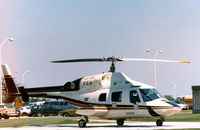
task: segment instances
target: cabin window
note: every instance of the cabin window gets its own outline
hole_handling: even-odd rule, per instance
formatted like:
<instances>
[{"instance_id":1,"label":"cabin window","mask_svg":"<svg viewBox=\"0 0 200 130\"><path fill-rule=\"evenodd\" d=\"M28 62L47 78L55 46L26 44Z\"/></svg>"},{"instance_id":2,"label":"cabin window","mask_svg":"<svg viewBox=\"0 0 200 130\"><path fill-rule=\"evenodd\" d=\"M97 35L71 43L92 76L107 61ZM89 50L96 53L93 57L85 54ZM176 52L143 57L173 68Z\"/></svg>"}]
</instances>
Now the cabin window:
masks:
<instances>
[{"instance_id":1,"label":"cabin window","mask_svg":"<svg viewBox=\"0 0 200 130\"><path fill-rule=\"evenodd\" d=\"M122 102L122 92L121 91L119 92L113 92L112 95L112 101L115 102Z\"/></svg>"},{"instance_id":2,"label":"cabin window","mask_svg":"<svg viewBox=\"0 0 200 130\"><path fill-rule=\"evenodd\" d=\"M68 103L66 102L64 102L64 105L68 105Z\"/></svg>"},{"instance_id":3,"label":"cabin window","mask_svg":"<svg viewBox=\"0 0 200 130\"><path fill-rule=\"evenodd\" d=\"M89 99L89 97L85 98L84 97L84 101L88 101Z\"/></svg>"},{"instance_id":4,"label":"cabin window","mask_svg":"<svg viewBox=\"0 0 200 130\"><path fill-rule=\"evenodd\" d=\"M50 102L50 105L59 105L59 102Z\"/></svg>"},{"instance_id":5,"label":"cabin window","mask_svg":"<svg viewBox=\"0 0 200 130\"><path fill-rule=\"evenodd\" d=\"M90 85L92 85L92 82L90 82Z\"/></svg>"},{"instance_id":6,"label":"cabin window","mask_svg":"<svg viewBox=\"0 0 200 130\"><path fill-rule=\"evenodd\" d=\"M106 101L106 93L102 93L101 95L100 93L99 100L100 101Z\"/></svg>"},{"instance_id":7,"label":"cabin window","mask_svg":"<svg viewBox=\"0 0 200 130\"><path fill-rule=\"evenodd\" d=\"M139 96L136 90L131 90L129 94L130 100L130 102L135 104L136 102L140 102Z\"/></svg>"}]
</instances>

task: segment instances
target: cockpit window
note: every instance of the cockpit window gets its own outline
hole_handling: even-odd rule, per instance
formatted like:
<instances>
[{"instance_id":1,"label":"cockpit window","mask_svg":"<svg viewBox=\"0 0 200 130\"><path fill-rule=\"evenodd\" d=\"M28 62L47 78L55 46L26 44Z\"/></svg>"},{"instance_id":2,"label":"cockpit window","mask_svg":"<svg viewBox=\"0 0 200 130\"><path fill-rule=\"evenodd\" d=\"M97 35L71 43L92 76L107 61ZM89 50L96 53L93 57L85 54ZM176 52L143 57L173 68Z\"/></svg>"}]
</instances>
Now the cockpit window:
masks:
<instances>
[{"instance_id":1,"label":"cockpit window","mask_svg":"<svg viewBox=\"0 0 200 130\"><path fill-rule=\"evenodd\" d=\"M155 89L140 89L142 97L145 103L146 102L150 101L160 98L162 98L162 96L158 94L160 93Z\"/></svg>"},{"instance_id":2,"label":"cockpit window","mask_svg":"<svg viewBox=\"0 0 200 130\"><path fill-rule=\"evenodd\" d=\"M164 97L158 90L154 89L152 89L160 98L164 98Z\"/></svg>"}]
</instances>

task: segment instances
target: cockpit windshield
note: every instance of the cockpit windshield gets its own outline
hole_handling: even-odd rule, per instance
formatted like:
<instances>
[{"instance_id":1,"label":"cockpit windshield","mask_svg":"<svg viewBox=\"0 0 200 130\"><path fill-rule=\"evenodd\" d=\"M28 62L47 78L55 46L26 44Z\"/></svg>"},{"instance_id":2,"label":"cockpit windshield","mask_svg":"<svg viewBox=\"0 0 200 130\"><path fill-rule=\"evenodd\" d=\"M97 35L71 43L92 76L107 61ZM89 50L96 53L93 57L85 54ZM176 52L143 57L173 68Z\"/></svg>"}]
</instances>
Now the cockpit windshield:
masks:
<instances>
[{"instance_id":1,"label":"cockpit windshield","mask_svg":"<svg viewBox=\"0 0 200 130\"><path fill-rule=\"evenodd\" d=\"M142 97L145 103L146 102L151 101L159 98L163 98L163 96L155 89L140 89Z\"/></svg>"}]
</instances>

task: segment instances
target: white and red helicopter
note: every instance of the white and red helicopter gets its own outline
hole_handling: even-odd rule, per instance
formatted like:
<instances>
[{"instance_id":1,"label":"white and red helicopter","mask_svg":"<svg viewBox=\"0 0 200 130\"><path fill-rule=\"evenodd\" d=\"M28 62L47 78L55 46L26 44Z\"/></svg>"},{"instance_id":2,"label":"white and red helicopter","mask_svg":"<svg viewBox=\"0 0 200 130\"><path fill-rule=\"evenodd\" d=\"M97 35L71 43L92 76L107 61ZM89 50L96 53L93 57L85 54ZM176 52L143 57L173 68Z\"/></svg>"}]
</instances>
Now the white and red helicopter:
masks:
<instances>
[{"instance_id":1,"label":"white and red helicopter","mask_svg":"<svg viewBox=\"0 0 200 130\"><path fill-rule=\"evenodd\" d=\"M76 114L83 115L84 119L81 119L78 123L79 127L85 127L88 121L88 116L94 116L99 117L105 119L115 119L118 126L123 126L125 119L144 117L155 117L159 119L155 122L157 126L162 126L164 121L164 117L173 115L181 111L182 109L179 105L166 99L153 87L144 83L133 80L121 72L115 72L115 63L122 61L143 61L164 62L187 63L191 62L183 61L146 59L124 58L117 58L113 56L106 58L98 58L76 59L69 60L51 61L54 63L61 63L84 62L111 62L110 72L89 76L84 77L73 81L68 82L63 85L59 86L55 86L31 88L27 88L21 87L17 88L14 82L9 69L7 65L2 65L3 70L8 89L13 90L10 94L11 98L21 95L24 101L27 101L29 97L42 97L57 98L63 99L72 104L78 108Z\"/></svg>"}]
</instances>

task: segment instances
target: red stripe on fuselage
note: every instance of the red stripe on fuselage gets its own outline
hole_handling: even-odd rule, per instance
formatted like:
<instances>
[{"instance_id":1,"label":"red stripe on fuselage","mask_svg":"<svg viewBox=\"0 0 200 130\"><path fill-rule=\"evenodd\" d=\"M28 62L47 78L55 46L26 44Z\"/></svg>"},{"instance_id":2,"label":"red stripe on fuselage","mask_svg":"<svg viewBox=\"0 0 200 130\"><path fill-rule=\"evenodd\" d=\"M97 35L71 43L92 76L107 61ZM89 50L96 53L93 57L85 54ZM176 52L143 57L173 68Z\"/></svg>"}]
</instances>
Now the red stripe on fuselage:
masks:
<instances>
[{"instance_id":1,"label":"red stripe on fuselage","mask_svg":"<svg viewBox=\"0 0 200 130\"><path fill-rule=\"evenodd\" d=\"M5 78L12 78L12 75L4 75Z\"/></svg>"},{"instance_id":2,"label":"red stripe on fuselage","mask_svg":"<svg viewBox=\"0 0 200 130\"><path fill-rule=\"evenodd\" d=\"M138 109L134 109L134 107L81 107L80 110L141 110L148 109L145 107L138 107ZM162 109L160 110L167 109L165 110L169 109L173 109L177 107L154 107L156 108L152 107L152 109L156 109L157 110Z\"/></svg>"}]
</instances>

